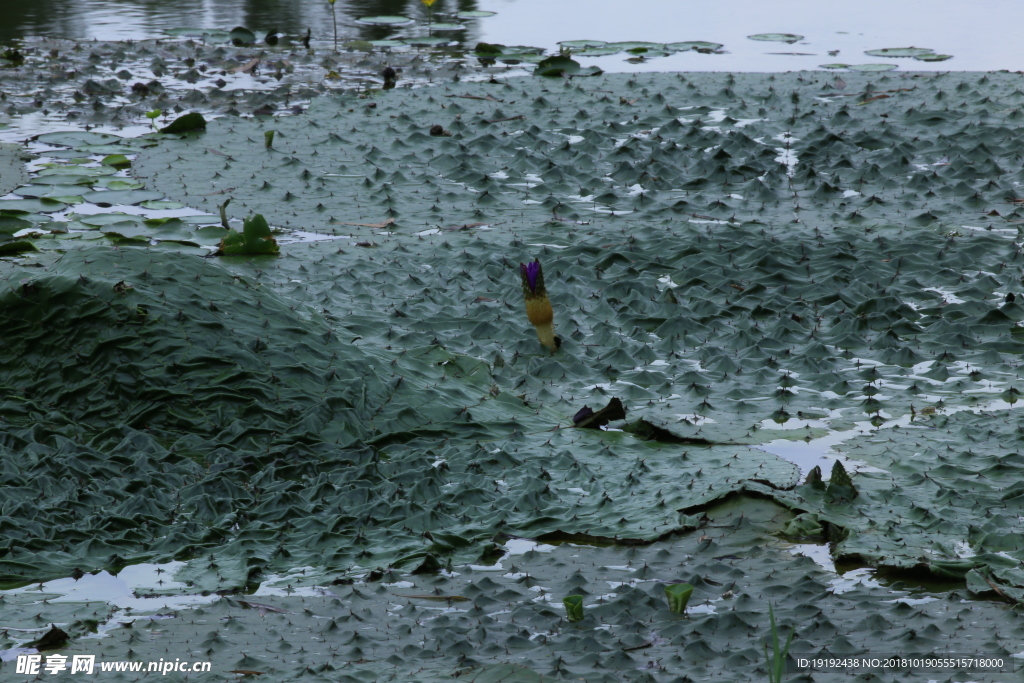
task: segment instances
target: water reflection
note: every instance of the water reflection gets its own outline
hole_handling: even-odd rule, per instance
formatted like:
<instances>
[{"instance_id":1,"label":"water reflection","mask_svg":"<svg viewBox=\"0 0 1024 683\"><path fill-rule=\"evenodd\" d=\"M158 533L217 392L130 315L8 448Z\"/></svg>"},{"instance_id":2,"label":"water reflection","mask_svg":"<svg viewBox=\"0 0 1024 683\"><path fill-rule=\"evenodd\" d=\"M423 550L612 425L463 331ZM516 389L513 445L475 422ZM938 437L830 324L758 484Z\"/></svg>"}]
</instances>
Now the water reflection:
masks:
<instances>
[{"instance_id":1,"label":"water reflection","mask_svg":"<svg viewBox=\"0 0 1024 683\"><path fill-rule=\"evenodd\" d=\"M165 30L182 27L218 28L227 29L240 25L256 29L274 28L293 35L304 34L307 28L312 28L314 37L326 40L331 37L331 7L327 0L176 0L172 2L155 3L150 0L82 0L72 3L61 0L0 0L0 15L5 19L0 25L0 43L31 36L79 39L122 40L160 37ZM353 23L354 19L367 16L400 15L425 21L428 9L418 0L339 0L336 5L340 36L343 30L347 39L377 40L389 38L401 30L384 26L360 26ZM433 7L434 15L479 9L477 0L438 0ZM451 33L453 40L466 39L465 31Z\"/></svg>"}]
</instances>

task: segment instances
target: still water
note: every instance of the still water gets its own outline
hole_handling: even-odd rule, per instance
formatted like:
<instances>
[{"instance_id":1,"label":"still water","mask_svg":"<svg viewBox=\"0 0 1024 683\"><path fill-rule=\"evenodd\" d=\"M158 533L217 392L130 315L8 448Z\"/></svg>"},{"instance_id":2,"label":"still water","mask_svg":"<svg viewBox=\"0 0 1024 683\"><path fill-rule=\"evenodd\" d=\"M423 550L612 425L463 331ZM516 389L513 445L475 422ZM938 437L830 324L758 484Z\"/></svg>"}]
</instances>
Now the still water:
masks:
<instances>
[{"instance_id":1,"label":"still water","mask_svg":"<svg viewBox=\"0 0 1024 683\"><path fill-rule=\"evenodd\" d=\"M559 40L643 41L668 42L699 40L724 44L724 54L680 53L639 63L626 63L621 55L588 59L607 71L713 70L718 71L781 71L818 68L821 64L847 62L852 64L885 61L863 55L869 49L915 46L954 56L946 62L928 63L906 59L896 60L901 70L1024 70L1024 50L1019 49L1019 27L1024 24L1024 3L1017 0L873 0L839 3L816 0L559 0L436 0L431 11L443 20L458 11L484 10L496 13L491 17L457 20L464 28L445 34L461 44L473 45L478 41L537 46L556 51ZM79 39L136 39L160 37L167 28L192 27L229 29L239 25L302 34L310 27L315 40L331 38L331 6L327 0L164 0L0 0L0 41L40 35ZM382 39L401 34L402 28L358 25L355 21L366 16L395 15L426 21L428 9L418 0L339 0L335 6L340 34L349 39ZM751 41L747 35L770 32L798 34L804 38L792 44Z\"/></svg>"}]
</instances>

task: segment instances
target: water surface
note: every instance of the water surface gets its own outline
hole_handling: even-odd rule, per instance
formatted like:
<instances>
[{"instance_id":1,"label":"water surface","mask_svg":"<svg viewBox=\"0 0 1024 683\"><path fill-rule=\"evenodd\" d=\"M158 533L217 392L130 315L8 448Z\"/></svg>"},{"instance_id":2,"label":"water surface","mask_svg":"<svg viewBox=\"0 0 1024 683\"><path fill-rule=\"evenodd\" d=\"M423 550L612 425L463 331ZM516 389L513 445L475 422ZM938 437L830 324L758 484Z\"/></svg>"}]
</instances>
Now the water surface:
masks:
<instances>
[{"instance_id":1,"label":"water surface","mask_svg":"<svg viewBox=\"0 0 1024 683\"><path fill-rule=\"evenodd\" d=\"M610 0L437 0L432 11L437 16L474 9L496 12L491 18L461 20L465 29L445 34L468 46L480 41L539 46L556 51L559 40L583 40L671 42L701 40L723 43L726 54L681 53L637 63L626 62L622 54L586 60L608 71L783 71L818 68L820 64L896 62L902 70L1023 70L1024 54L1018 49L1018 28L1024 21L1024 3L996 0L966 3L953 0L863 0L857 3L823 3L816 0L723 0L715 3L672 0L644 0L626 3ZM326 0L180 0L158 3L129 0L83 0L72 4L53 0L0 0L5 23L0 28L0 41L34 35L100 40L153 38L176 27L231 28L237 25L303 34L310 27L315 39L331 38L331 7ZM359 17L396 14L425 21L428 9L417 0L339 0L335 6L341 34L349 38L380 39L399 33L404 29L354 24ZM864 50L908 46L926 47L954 57L949 61L930 63L906 59L892 60L864 55ZM805 38L793 44L751 41L746 36L769 32L793 33Z\"/></svg>"}]
</instances>

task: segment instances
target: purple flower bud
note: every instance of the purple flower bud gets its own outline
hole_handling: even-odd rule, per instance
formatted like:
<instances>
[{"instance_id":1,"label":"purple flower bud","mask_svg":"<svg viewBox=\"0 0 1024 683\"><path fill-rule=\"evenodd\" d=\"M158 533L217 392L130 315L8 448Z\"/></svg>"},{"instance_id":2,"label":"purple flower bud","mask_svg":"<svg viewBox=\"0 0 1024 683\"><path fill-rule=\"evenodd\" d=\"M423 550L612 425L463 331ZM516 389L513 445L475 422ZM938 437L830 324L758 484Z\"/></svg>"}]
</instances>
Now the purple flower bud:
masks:
<instances>
[{"instance_id":1,"label":"purple flower bud","mask_svg":"<svg viewBox=\"0 0 1024 683\"><path fill-rule=\"evenodd\" d=\"M536 293L538 278L540 271L540 262L536 260L528 264L521 264L521 271L526 279L531 292Z\"/></svg>"}]
</instances>

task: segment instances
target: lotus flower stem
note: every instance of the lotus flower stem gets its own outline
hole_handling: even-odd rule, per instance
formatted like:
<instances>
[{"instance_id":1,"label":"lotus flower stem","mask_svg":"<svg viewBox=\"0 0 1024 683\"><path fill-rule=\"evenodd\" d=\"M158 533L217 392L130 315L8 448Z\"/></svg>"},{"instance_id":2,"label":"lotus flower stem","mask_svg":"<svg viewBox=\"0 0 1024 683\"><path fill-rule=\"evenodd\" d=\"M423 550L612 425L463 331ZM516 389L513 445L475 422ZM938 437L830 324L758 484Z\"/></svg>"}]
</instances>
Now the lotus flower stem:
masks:
<instances>
[{"instance_id":1,"label":"lotus flower stem","mask_svg":"<svg viewBox=\"0 0 1024 683\"><path fill-rule=\"evenodd\" d=\"M337 27L336 19L335 4L336 0L328 0L331 6L333 27L334 39L334 50L336 53L338 48Z\"/></svg>"},{"instance_id":2,"label":"lotus flower stem","mask_svg":"<svg viewBox=\"0 0 1024 683\"><path fill-rule=\"evenodd\" d=\"M432 36L432 6L436 0L421 0L428 8L428 36Z\"/></svg>"}]
</instances>

